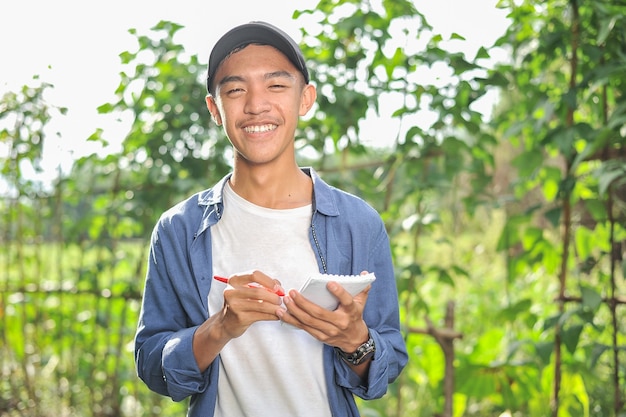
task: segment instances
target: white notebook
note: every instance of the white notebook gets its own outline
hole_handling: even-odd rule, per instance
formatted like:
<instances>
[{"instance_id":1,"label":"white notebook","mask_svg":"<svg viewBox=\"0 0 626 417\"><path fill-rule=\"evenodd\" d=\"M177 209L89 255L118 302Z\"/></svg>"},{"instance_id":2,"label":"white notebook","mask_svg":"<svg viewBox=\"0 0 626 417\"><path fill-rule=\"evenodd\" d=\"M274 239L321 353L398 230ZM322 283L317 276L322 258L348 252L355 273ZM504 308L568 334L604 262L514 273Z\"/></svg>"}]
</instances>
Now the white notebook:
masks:
<instances>
[{"instance_id":1,"label":"white notebook","mask_svg":"<svg viewBox=\"0 0 626 417\"><path fill-rule=\"evenodd\" d=\"M376 279L374 273L370 273L363 275L347 275L319 274L311 276L303 285L299 292L311 301L328 310L335 310L338 306L339 302L335 296L329 292L326 286L330 281L334 281L341 285L344 289L354 296L360 292Z\"/></svg>"}]
</instances>

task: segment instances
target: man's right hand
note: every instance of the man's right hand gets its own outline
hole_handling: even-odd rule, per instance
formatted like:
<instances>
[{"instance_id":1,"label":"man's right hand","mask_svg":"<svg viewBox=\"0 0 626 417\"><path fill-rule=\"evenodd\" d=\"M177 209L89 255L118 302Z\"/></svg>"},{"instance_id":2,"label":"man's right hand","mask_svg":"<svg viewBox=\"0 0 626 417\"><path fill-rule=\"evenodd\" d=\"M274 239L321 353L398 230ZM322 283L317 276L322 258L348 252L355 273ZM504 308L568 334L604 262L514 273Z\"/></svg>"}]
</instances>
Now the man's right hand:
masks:
<instances>
[{"instance_id":1,"label":"man's right hand","mask_svg":"<svg viewBox=\"0 0 626 417\"><path fill-rule=\"evenodd\" d=\"M280 282L259 271L249 273L231 276L229 280L229 285L224 291L224 306L222 310L222 324L226 333L233 338L241 336L252 323L259 321L274 321L279 320L275 309L282 304L282 298L276 293L284 293ZM259 288L250 288L255 285L259 285Z\"/></svg>"},{"instance_id":2,"label":"man's right hand","mask_svg":"<svg viewBox=\"0 0 626 417\"><path fill-rule=\"evenodd\" d=\"M284 291L280 285L280 282L259 271L230 276L228 285L224 291L224 304L222 310L208 318L195 332L193 342L193 350L196 361L201 371L205 371L215 359L224 346L231 340L240 336L254 323L260 321L276 321L280 319L276 314L277 308L282 305L282 298L275 293ZM257 289L249 285L261 285Z\"/></svg>"}]
</instances>

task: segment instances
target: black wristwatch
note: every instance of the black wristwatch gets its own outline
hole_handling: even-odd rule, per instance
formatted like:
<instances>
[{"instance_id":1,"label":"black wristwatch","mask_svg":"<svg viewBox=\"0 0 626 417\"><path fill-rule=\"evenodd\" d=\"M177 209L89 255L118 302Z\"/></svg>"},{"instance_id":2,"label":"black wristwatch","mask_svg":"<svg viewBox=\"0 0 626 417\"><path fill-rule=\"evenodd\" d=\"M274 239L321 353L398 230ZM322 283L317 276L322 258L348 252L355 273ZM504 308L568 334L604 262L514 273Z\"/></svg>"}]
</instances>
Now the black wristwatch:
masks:
<instances>
[{"instance_id":1,"label":"black wristwatch","mask_svg":"<svg viewBox=\"0 0 626 417\"><path fill-rule=\"evenodd\" d=\"M368 340L357 348L353 353L347 353L340 349L335 346L335 349L342 359L348 363L355 366L362 363L368 359L373 356L376 350L375 343L372 337L368 333Z\"/></svg>"}]
</instances>

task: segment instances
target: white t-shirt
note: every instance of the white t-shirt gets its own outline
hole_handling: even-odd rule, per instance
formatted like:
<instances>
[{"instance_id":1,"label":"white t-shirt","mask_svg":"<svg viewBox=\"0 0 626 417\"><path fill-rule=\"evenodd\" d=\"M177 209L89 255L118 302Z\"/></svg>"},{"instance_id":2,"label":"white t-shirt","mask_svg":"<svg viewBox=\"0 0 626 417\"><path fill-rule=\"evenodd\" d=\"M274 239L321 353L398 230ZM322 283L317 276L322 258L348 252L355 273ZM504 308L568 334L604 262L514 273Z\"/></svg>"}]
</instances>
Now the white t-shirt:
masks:
<instances>
[{"instance_id":1,"label":"white t-shirt","mask_svg":"<svg viewBox=\"0 0 626 417\"><path fill-rule=\"evenodd\" d=\"M256 417L305 416L318 417L331 416L327 395L322 356L323 344L304 331L283 324L279 321L254 323L242 336L232 340L224 347L219 356L219 381L215 416L222 417L245 416ZM224 189L224 210L222 218L212 229L212 240L213 271L215 275L227 276L257 269L281 281L284 289L300 288L309 275L319 272L315 256L308 239L312 210L311 205L294 209L276 210L257 206L236 195L228 183ZM222 309L223 303L223 291L226 285L214 280L209 295L209 316Z\"/></svg>"}]
</instances>

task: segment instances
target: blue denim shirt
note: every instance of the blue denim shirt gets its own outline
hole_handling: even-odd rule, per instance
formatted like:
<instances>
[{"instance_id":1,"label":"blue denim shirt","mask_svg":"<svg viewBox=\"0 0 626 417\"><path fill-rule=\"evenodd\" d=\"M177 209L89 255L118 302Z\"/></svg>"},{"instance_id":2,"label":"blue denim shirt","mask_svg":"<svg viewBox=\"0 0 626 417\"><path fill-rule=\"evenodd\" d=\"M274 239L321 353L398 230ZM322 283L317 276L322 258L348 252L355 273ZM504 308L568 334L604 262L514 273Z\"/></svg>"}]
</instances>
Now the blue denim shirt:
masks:
<instances>
[{"instance_id":1,"label":"blue denim shirt","mask_svg":"<svg viewBox=\"0 0 626 417\"><path fill-rule=\"evenodd\" d=\"M179 401L191 396L188 417L213 415L216 399L219 367L216 360L204 373L199 370L192 349L192 340L195 330L209 317L207 299L212 281L211 227L220 220L223 210L222 192L228 175L212 188L201 192L178 204L163 214L153 230L143 301L135 339L135 358L138 375L151 390ZM312 168L303 169L313 180L313 211L309 237L321 272L336 274L357 274L365 270L375 273L377 277L372 286L364 311L364 319L376 344L375 356L371 362L367 379L363 382L336 353L331 346L324 345L324 369L328 390L328 399L333 416L349 417L359 415L353 395L366 399L374 399L385 395L388 386L401 372L408 360L406 348L399 326L398 297L388 238L383 222L376 211L361 199L330 186L321 180Z\"/></svg>"}]
</instances>

